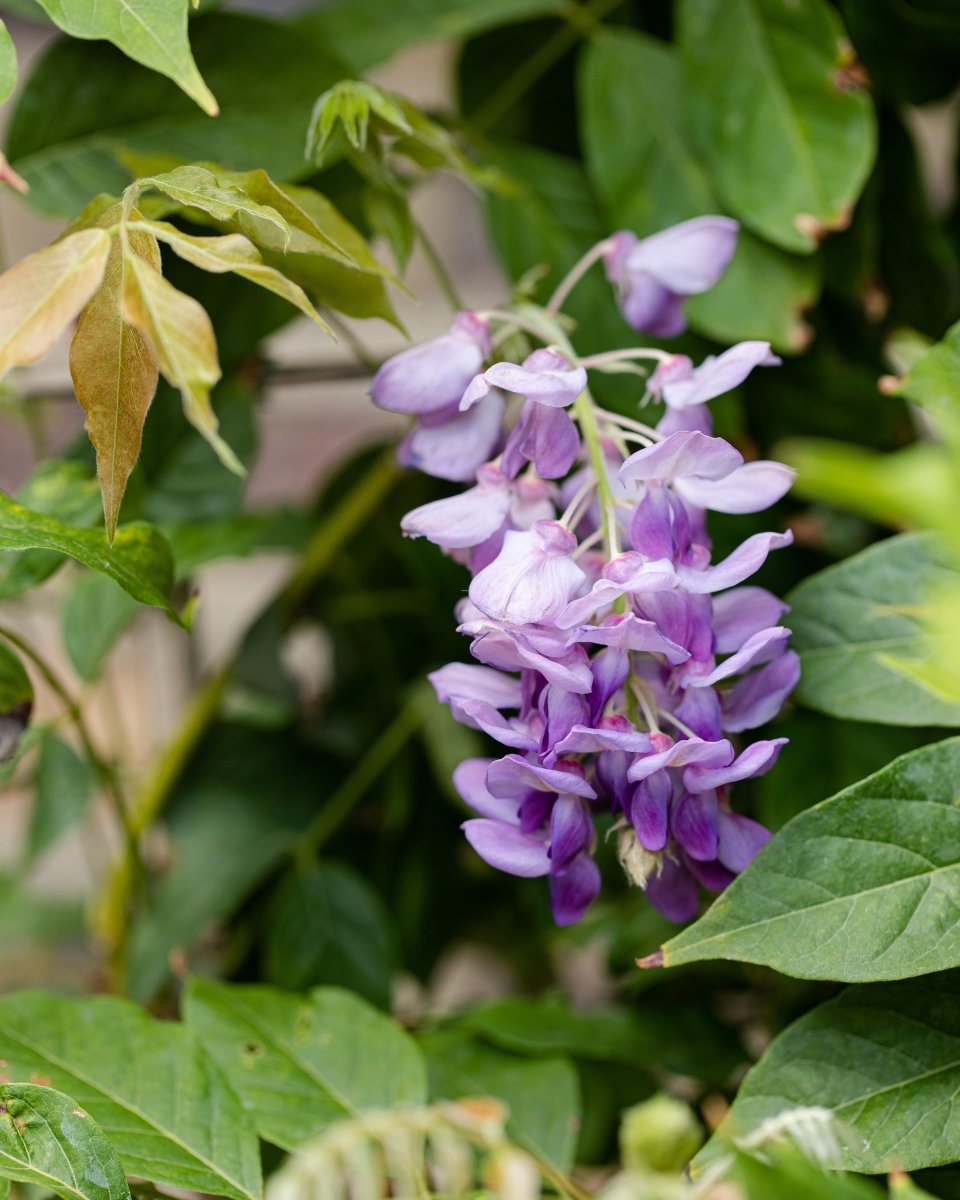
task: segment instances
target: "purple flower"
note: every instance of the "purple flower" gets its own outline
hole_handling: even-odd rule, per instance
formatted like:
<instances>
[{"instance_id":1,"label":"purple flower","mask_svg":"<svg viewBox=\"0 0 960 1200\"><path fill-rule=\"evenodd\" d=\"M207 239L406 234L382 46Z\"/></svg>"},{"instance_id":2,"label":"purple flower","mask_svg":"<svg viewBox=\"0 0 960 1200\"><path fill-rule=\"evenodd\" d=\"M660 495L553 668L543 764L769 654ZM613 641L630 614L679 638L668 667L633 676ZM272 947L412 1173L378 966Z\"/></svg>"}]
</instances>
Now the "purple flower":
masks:
<instances>
[{"instance_id":1,"label":"purple flower","mask_svg":"<svg viewBox=\"0 0 960 1200\"><path fill-rule=\"evenodd\" d=\"M576 425L563 409L548 407L531 399L524 405L519 418L505 445L501 463L504 473L514 479L528 462L533 464L538 474L545 479L557 479L568 473L580 452L580 436Z\"/></svg>"},{"instance_id":2,"label":"purple flower","mask_svg":"<svg viewBox=\"0 0 960 1200\"><path fill-rule=\"evenodd\" d=\"M670 409L683 409L702 404L733 389L746 379L755 366L779 365L782 361L771 352L769 342L747 341L733 347L718 356L710 356L696 369L688 357L679 355L659 365L649 381L650 391L661 397Z\"/></svg>"},{"instance_id":3,"label":"purple flower","mask_svg":"<svg viewBox=\"0 0 960 1200\"><path fill-rule=\"evenodd\" d=\"M460 312L445 335L404 351L387 360L376 373L370 391L371 397L379 407L395 412L418 415L435 412L458 405L464 390L490 352L490 337L488 323L473 312Z\"/></svg>"},{"instance_id":4,"label":"purple flower","mask_svg":"<svg viewBox=\"0 0 960 1200\"><path fill-rule=\"evenodd\" d=\"M583 367L573 366L567 358L553 349L537 349L520 365L507 362L496 363L470 381L460 400L460 408L467 411L494 387L522 395L529 400L548 407L563 408L573 403L585 389L587 382L587 372Z\"/></svg>"},{"instance_id":5,"label":"purple flower","mask_svg":"<svg viewBox=\"0 0 960 1200\"><path fill-rule=\"evenodd\" d=\"M550 620L560 612L586 579L584 573L571 559L577 545L576 538L557 521L538 521L530 531L506 533L503 548L497 558L474 578L469 590L470 600L488 617L517 624L538 623Z\"/></svg>"},{"instance_id":6,"label":"purple flower","mask_svg":"<svg viewBox=\"0 0 960 1200\"><path fill-rule=\"evenodd\" d=\"M435 544L447 549L471 548L485 541L502 528L506 521L514 499L511 483L496 466L486 464L477 473L477 486L454 496L425 504L406 514L401 521L402 532L411 537L425 537Z\"/></svg>"},{"instance_id":7,"label":"purple flower","mask_svg":"<svg viewBox=\"0 0 960 1200\"><path fill-rule=\"evenodd\" d=\"M706 216L687 221L641 240L628 231L619 232L610 239L610 248L605 257L607 277L616 287L623 316L632 329L662 337L676 336L687 328L682 306L684 298L707 290L717 282L732 258L738 230L737 222L723 216Z\"/></svg>"},{"instance_id":8,"label":"purple flower","mask_svg":"<svg viewBox=\"0 0 960 1200\"><path fill-rule=\"evenodd\" d=\"M414 467L432 476L456 482L472 481L481 465L493 456L501 441L504 403L501 393L493 392L468 413L463 413L455 406L448 406L443 409L426 413L404 439L398 450L398 459L402 465Z\"/></svg>"}]
</instances>

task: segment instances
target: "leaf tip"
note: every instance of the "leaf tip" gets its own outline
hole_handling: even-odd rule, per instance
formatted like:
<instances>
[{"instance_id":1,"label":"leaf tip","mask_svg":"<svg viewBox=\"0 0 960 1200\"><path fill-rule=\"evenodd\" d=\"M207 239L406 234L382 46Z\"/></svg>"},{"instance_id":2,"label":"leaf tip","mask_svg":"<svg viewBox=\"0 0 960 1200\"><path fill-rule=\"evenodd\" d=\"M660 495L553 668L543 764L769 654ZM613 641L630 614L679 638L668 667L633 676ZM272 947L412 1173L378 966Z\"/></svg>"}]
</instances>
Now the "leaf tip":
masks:
<instances>
[{"instance_id":1,"label":"leaf tip","mask_svg":"<svg viewBox=\"0 0 960 1200\"><path fill-rule=\"evenodd\" d=\"M663 968L665 965L665 955L662 947L654 952L644 957L635 960L637 967L644 970L648 969Z\"/></svg>"}]
</instances>

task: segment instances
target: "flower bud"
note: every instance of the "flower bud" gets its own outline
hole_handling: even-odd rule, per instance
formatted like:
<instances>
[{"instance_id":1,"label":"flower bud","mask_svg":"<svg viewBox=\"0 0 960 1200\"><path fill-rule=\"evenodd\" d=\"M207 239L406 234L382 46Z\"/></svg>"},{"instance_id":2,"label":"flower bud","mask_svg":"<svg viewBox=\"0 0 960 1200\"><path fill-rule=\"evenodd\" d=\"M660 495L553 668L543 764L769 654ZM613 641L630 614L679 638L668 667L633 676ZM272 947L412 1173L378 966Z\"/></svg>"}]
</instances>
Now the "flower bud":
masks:
<instances>
[{"instance_id":1,"label":"flower bud","mask_svg":"<svg viewBox=\"0 0 960 1200\"><path fill-rule=\"evenodd\" d=\"M666 1173L680 1172L703 1142L703 1131L693 1112L688 1105L664 1093L659 1093L648 1100L632 1107L623 1114L619 1135L622 1161L625 1168L637 1170L649 1169Z\"/></svg>"}]
</instances>

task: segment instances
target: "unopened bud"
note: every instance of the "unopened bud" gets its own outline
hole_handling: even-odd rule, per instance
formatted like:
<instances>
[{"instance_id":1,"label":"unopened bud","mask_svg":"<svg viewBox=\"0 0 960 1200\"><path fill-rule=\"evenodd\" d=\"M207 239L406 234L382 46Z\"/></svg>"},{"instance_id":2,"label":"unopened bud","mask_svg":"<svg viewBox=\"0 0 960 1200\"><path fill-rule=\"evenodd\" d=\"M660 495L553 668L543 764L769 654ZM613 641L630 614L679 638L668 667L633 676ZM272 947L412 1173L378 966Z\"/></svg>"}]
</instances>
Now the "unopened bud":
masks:
<instances>
[{"instance_id":1,"label":"unopened bud","mask_svg":"<svg viewBox=\"0 0 960 1200\"><path fill-rule=\"evenodd\" d=\"M650 1169L660 1172L680 1172L702 1143L704 1132L689 1106L665 1093L661 1093L642 1103L632 1107L623 1114L620 1129L621 1160L626 1168L635 1170Z\"/></svg>"}]
</instances>

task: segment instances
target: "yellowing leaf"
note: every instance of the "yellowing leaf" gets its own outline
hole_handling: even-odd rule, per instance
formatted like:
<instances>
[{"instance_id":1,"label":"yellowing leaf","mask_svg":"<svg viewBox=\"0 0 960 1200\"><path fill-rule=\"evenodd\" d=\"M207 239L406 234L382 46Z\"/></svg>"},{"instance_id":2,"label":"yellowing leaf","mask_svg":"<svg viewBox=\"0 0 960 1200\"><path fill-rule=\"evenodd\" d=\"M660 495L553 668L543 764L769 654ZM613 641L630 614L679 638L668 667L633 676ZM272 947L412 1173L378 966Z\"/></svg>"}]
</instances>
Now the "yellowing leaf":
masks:
<instances>
[{"instance_id":1,"label":"yellowing leaf","mask_svg":"<svg viewBox=\"0 0 960 1200\"><path fill-rule=\"evenodd\" d=\"M122 302L124 317L147 335L157 353L160 369L167 381L181 392L185 415L211 445L224 465L237 474L245 474L244 469L234 453L217 433L218 423L210 401L210 392L221 376L214 333L209 317L200 304L171 285L156 268L128 249L125 254Z\"/></svg>"},{"instance_id":2,"label":"yellowing leaf","mask_svg":"<svg viewBox=\"0 0 960 1200\"><path fill-rule=\"evenodd\" d=\"M217 103L199 72L190 49L186 6L182 0L99 0L92 4L87 0L39 0L40 4L57 26L73 37L109 40L130 58L170 78L210 116L219 112Z\"/></svg>"},{"instance_id":3,"label":"yellowing leaf","mask_svg":"<svg viewBox=\"0 0 960 1200\"><path fill-rule=\"evenodd\" d=\"M80 312L100 283L110 249L110 237L103 229L91 229L75 233L28 257L0 276L0 378L12 367L32 363L49 351L64 328Z\"/></svg>"},{"instance_id":4,"label":"yellowing leaf","mask_svg":"<svg viewBox=\"0 0 960 1200\"><path fill-rule=\"evenodd\" d=\"M325 330L331 332L301 287L287 278L278 270L264 263L260 254L251 241L242 234L233 234L217 237L200 237L188 235L171 225L158 221L143 225L144 230L149 228L154 236L169 245L180 257L204 270L215 273L232 272L288 300Z\"/></svg>"},{"instance_id":5,"label":"yellowing leaf","mask_svg":"<svg viewBox=\"0 0 960 1200\"><path fill-rule=\"evenodd\" d=\"M289 242L290 232L287 222L277 210L248 196L242 188L230 182L221 182L211 169L197 165L183 165L139 180L134 186L140 191L150 188L156 189L183 205L200 209L217 221L224 221L242 213L274 227L281 237L284 247Z\"/></svg>"},{"instance_id":6,"label":"yellowing leaf","mask_svg":"<svg viewBox=\"0 0 960 1200\"><path fill-rule=\"evenodd\" d=\"M70 368L77 397L86 414L86 430L95 449L107 535L113 542L122 498L140 450L144 422L158 382L159 368L156 350L144 331L124 318L122 303L126 260L119 240L113 241L102 284L82 312L70 350ZM147 232L132 229L128 235L129 252L159 270L161 262L157 241ZM101 218L103 224L114 223L121 207L117 204Z\"/></svg>"}]
</instances>

